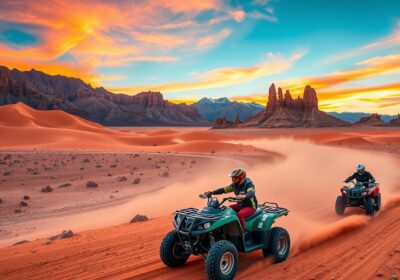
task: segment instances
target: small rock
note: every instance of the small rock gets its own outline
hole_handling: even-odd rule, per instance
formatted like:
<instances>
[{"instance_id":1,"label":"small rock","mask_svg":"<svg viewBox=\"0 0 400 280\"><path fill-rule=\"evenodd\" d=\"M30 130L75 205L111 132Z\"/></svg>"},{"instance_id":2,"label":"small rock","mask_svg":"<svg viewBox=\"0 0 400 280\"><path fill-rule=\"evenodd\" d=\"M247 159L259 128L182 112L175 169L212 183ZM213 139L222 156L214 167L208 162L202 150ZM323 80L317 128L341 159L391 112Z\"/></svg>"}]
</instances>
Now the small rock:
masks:
<instances>
[{"instance_id":1,"label":"small rock","mask_svg":"<svg viewBox=\"0 0 400 280\"><path fill-rule=\"evenodd\" d=\"M60 188L61 188L73 186L72 185L71 183L64 183L66 184L62 184L57 187Z\"/></svg>"},{"instance_id":2,"label":"small rock","mask_svg":"<svg viewBox=\"0 0 400 280\"><path fill-rule=\"evenodd\" d=\"M399 278L397 274L392 274L390 279L393 280L398 280Z\"/></svg>"},{"instance_id":3,"label":"small rock","mask_svg":"<svg viewBox=\"0 0 400 280\"><path fill-rule=\"evenodd\" d=\"M28 203L24 201L20 201L20 204L18 204L22 207L24 207L28 206Z\"/></svg>"},{"instance_id":4,"label":"small rock","mask_svg":"<svg viewBox=\"0 0 400 280\"><path fill-rule=\"evenodd\" d=\"M139 184L141 181L141 179L139 178L135 178L133 182L133 184Z\"/></svg>"},{"instance_id":5,"label":"small rock","mask_svg":"<svg viewBox=\"0 0 400 280\"><path fill-rule=\"evenodd\" d=\"M23 199L25 200L29 200L31 198L27 195L24 195Z\"/></svg>"},{"instance_id":6,"label":"small rock","mask_svg":"<svg viewBox=\"0 0 400 280\"><path fill-rule=\"evenodd\" d=\"M22 244L30 242L27 240L23 240L18 242L17 242L11 245L13 246Z\"/></svg>"},{"instance_id":7,"label":"small rock","mask_svg":"<svg viewBox=\"0 0 400 280\"><path fill-rule=\"evenodd\" d=\"M0 197L0 203L2 203L2 199Z\"/></svg>"},{"instance_id":8,"label":"small rock","mask_svg":"<svg viewBox=\"0 0 400 280\"><path fill-rule=\"evenodd\" d=\"M139 215L139 214L135 216L131 219L130 223L135 223L140 222L147 221L149 220L147 216L143 215Z\"/></svg>"},{"instance_id":9,"label":"small rock","mask_svg":"<svg viewBox=\"0 0 400 280\"><path fill-rule=\"evenodd\" d=\"M89 159L84 159L83 161L84 163L88 163L89 161Z\"/></svg>"},{"instance_id":10,"label":"small rock","mask_svg":"<svg viewBox=\"0 0 400 280\"><path fill-rule=\"evenodd\" d=\"M196 164L196 160L193 160L189 163L193 164Z\"/></svg>"},{"instance_id":11,"label":"small rock","mask_svg":"<svg viewBox=\"0 0 400 280\"><path fill-rule=\"evenodd\" d=\"M86 184L87 187L90 188L94 188L98 187L98 184L97 183L92 181L88 181Z\"/></svg>"},{"instance_id":12,"label":"small rock","mask_svg":"<svg viewBox=\"0 0 400 280\"><path fill-rule=\"evenodd\" d=\"M103 166L99 164L95 166L97 167L95 168L101 168Z\"/></svg>"},{"instance_id":13,"label":"small rock","mask_svg":"<svg viewBox=\"0 0 400 280\"><path fill-rule=\"evenodd\" d=\"M125 181L127 181L127 178L125 176L121 176L120 178L119 176L117 180L120 182Z\"/></svg>"},{"instance_id":14,"label":"small rock","mask_svg":"<svg viewBox=\"0 0 400 280\"><path fill-rule=\"evenodd\" d=\"M378 271L376 274L377 277L383 277L384 276L384 272L382 271Z\"/></svg>"},{"instance_id":15,"label":"small rock","mask_svg":"<svg viewBox=\"0 0 400 280\"><path fill-rule=\"evenodd\" d=\"M50 179L57 179L57 176L51 176Z\"/></svg>"},{"instance_id":16,"label":"small rock","mask_svg":"<svg viewBox=\"0 0 400 280\"><path fill-rule=\"evenodd\" d=\"M51 241L47 241L42 245L51 245L53 243Z\"/></svg>"},{"instance_id":17,"label":"small rock","mask_svg":"<svg viewBox=\"0 0 400 280\"><path fill-rule=\"evenodd\" d=\"M112 168L118 167L116 166L118 165L114 164L109 166Z\"/></svg>"},{"instance_id":18,"label":"small rock","mask_svg":"<svg viewBox=\"0 0 400 280\"><path fill-rule=\"evenodd\" d=\"M108 173L108 174L106 175L110 177L114 175L112 173Z\"/></svg>"},{"instance_id":19,"label":"small rock","mask_svg":"<svg viewBox=\"0 0 400 280\"><path fill-rule=\"evenodd\" d=\"M21 209L17 209L13 211L16 213L21 213L23 211Z\"/></svg>"},{"instance_id":20,"label":"small rock","mask_svg":"<svg viewBox=\"0 0 400 280\"><path fill-rule=\"evenodd\" d=\"M166 171L161 175L164 177L169 177L169 173L170 172Z\"/></svg>"},{"instance_id":21,"label":"small rock","mask_svg":"<svg viewBox=\"0 0 400 280\"><path fill-rule=\"evenodd\" d=\"M49 240L53 240L60 239L69 238L75 235L74 234L71 230L64 230L61 234L55 235L49 238Z\"/></svg>"},{"instance_id":22,"label":"small rock","mask_svg":"<svg viewBox=\"0 0 400 280\"><path fill-rule=\"evenodd\" d=\"M216 152L213 150L210 152L213 154Z\"/></svg>"},{"instance_id":23,"label":"small rock","mask_svg":"<svg viewBox=\"0 0 400 280\"><path fill-rule=\"evenodd\" d=\"M42 188L41 191L41 192L48 193L53 191L53 188L50 186L46 186Z\"/></svg>"},{"instance_id":24,"label":"small rock","mask_svg":"<svg viewBox=\"0 0 400 280\"><path fill-rule=\"evenodd\" d=\"M10 174L12 173L7 171L3 173L3 176L7 176L12 175Z\"/></svg>"}]
</instances>

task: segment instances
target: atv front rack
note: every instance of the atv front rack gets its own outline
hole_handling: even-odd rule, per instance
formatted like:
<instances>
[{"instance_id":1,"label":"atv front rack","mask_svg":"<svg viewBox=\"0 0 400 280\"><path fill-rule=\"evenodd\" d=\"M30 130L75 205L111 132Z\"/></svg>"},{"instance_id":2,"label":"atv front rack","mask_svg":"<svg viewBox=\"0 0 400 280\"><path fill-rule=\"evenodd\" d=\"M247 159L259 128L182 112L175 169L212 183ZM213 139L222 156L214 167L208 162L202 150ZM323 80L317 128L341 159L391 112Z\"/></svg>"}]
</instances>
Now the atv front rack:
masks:
<instances>
[{"instance_id":1,"label":"atv front rack","mask_svg":"<svg viewBox=\"0 0 400 280\"><path fill-rule=\"evenodd\" d=\"M181 214L186 216L198 219L204 219L217 220L222 218L223 216L220 214L207 214L198 212L199 210L200 209L192 208L184 208L186 209L177 210L176 212L177 214Z\"/></svg>"},{"instance_id":2,"label":"atv front rack","mask_svg":"<svg viewBox=\"0 0 400 280\"><path fill-rule=\"evenodd\" d=\"M276 203L272 202L265 202L262 204L258 205L258 208L260 208L264 211L268 213L276 214L287 215L289 211L287 208L279 207L280 206Z\"/></svg>"}]
</instances>

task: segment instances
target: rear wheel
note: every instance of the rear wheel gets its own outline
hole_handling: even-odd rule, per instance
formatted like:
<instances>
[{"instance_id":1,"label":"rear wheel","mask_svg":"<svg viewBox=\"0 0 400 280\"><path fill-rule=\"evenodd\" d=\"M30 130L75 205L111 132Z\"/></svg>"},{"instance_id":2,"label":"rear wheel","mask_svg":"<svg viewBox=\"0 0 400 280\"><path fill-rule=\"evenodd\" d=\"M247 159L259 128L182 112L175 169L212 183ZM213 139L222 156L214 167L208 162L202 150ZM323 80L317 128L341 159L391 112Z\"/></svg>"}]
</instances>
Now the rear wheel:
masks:
<instances>
[{"instance_id":1,"label":"rear wheel","mask_svg":"<svg viewBox=\"0 0 400 280\"><path fill-rule=\"evenodd\" d=\"M237 271L238 265L238 253L236 248L234 244L229 241L225 240L220 240L215 243L211 248L208 253L205 265L207 277L211 280L215 280L219 279L224 280L233 279Z\"/></svg>"},{"instance_id":2,"label":"rear wheel","mask_svg":"<svg viewBox=\"0 0 400 280\"><path fill-rule=\"evenodd\" d=\"M164 264L170 267L176 267L183 266L186 262L190 255L184 249L180 243L177 231L173 230L168 233L164 238L161 244L160 249L160 258Z\"/></svg>"},{"instance_id":3,"label":"rear wheel","mask_svg":"<svg viewBox=\"0 0 400 280\"><path fill-rule=\"evenodd\" d=\"M290 250L290 237L288 233L285 229L279 227L273 228L272 228L270 240L268 247L269 248L263 249L263 255L266 257L270 255L272 255L273 259L273 263L278 263L283 261L286 260L289 254Z\"/></svg>"},{"instance_id":4,"label":"rear wheel","mask_svg":"<svg viewBox=\"0 0 400 280\"><path fill-rule=\"evenodd\" d=\"M345 198L342 196L337 196L336 202L335 205L335 210L338 216L339 215L343 215L345 210Z\"/></svg>"},{"instance_id":5,"label":"rear wheel","mask_svg":"<svg viewBox=\"0 0 400 280\"><path fill-rule=\"evenodd\" d=\"M366 210L366 214L372 216L374 215L375 209L375 200L372 198L368 198L366 202L365 208Z\"/></svg>"},{"instance_id":6,"label":"rear wheel","mask_svg":"<svg viewBox=\"0 0 400 280\"><path fill-rule=\"evenodd\" d=\"M378 211L380 210L381 202L381 194L379 193L377 197L375 199L375 210Z\"/></svg>"}]
</instances>

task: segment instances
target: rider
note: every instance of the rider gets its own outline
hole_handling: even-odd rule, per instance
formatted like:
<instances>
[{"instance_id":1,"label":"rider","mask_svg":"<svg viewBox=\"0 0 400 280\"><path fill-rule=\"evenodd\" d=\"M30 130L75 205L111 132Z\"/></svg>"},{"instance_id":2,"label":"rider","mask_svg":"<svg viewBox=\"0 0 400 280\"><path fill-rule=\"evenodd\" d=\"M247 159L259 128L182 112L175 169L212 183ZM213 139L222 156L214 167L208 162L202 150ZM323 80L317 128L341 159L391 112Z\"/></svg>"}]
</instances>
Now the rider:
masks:
<instances>
[{"instance_id":1,"label":"rider","mask_svg":"<svg viewBox=\"0 0 400 280\"><path fill-rule=\"evenodd\" d=\"M364 165L360 163L361 164L357 164L356 168L357 170L354 174L347 178L344 182L347 183L354 179L356 179L357 182L361 182L365 187L369 187L369 183L374 183L375 181L375 179L370 172L366 171Z\"/></svg>"},{"instance_id":2,"label":"rider","mask_svg":"<svg viewBox=\"0 0 400 280\"><path fill-rule=\"evenodd\" d=\"M228 175L232 178L232 183L225 187L219 188L213 191L209 191L204 194L208 196L212 195L216 195L225 193L234 192L235 198L239 200L236 204L230 205L231 208L236 211L241 224L243 231L245 228L245 218L252 215L256 211L257 207L257 200L255 194L255 188L252 182L249 178L246 178L246 172L243 168L238 168Z\"/></svg>"}]
</instances>

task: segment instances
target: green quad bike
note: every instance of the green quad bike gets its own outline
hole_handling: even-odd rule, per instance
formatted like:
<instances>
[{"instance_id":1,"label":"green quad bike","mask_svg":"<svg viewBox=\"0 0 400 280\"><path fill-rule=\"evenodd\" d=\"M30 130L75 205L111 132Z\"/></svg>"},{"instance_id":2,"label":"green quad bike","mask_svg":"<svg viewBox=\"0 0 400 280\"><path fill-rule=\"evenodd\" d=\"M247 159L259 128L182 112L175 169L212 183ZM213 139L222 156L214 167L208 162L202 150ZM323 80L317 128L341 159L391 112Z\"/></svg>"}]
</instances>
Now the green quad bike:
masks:
<instances>
[{"instance_id":1,"label":"green quad bike","mask_svg":"<svg viewBox=\"0 0 400 280\"><path fill-rule=\"evenodd\" d=\"M244 233L235 211L228 206L223 205L226 201L237 202L236 198L228 197L223 199L220 204L217 198L201 194L199 198L208 199L207 206L200 210L195 208L188 208L177 211L173 221L175 229L169 232L164 238L160 247L160 256L163 263L172 268L183 266L191 254L202 256L205 260L205 268L208 279L233 279L237 271L238 265L238 252L249 253L261 249L264 257L271 256L273 263L283 262L288 257L290 249L290 236L285 229L271 226L277 218L288 214L288 209L279 207L276 203L266 202L258 206L254 214L246 218L245 225L246 230Z\"/></svg>"}]
</instances>

